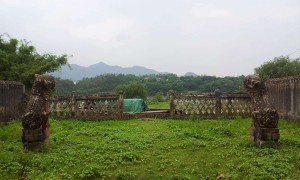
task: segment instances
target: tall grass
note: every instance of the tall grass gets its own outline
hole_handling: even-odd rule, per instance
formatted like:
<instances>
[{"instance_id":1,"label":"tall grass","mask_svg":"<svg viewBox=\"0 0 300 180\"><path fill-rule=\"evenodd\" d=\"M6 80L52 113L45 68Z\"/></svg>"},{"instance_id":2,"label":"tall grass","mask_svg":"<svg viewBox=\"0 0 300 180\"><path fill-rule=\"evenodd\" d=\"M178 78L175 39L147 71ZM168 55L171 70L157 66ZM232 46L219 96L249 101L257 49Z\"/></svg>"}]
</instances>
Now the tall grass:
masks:
<instances>
[{"instance_id":1,"label":"tall grass","mask_svg":"<svg viewBox=\"0 0 300 180\"><path fill-rule=\"evenodd\" d=\"M152 119L145 120L141 119L124 121L103 121L99 122L71 120L58 121L51 119L51 144L36 152L24 152L22 148L21 135L21 124L18 120L0 127L0 179L16 179L20 177L31 179L214 179L221 174L227 179L300 179L300 124L281 120L279 124L281 137L279 148L258 148L249 141L249 135L250 119L243 119L239 118L234 120L221 120L189 121Z\"/></svg>"},{"instance_id":2,"label":"tall grass","mask_svg":"<svg viewBox=\"0 0 300 180\"><path fill-rule=\"evenodd\" d=\"M146 102L148 107L154 109L152 108L156 108L165 109L170 108L170 103L166 101L161 102L155 101L149 101L149 100Z\"/></svg>"}]
</instances>

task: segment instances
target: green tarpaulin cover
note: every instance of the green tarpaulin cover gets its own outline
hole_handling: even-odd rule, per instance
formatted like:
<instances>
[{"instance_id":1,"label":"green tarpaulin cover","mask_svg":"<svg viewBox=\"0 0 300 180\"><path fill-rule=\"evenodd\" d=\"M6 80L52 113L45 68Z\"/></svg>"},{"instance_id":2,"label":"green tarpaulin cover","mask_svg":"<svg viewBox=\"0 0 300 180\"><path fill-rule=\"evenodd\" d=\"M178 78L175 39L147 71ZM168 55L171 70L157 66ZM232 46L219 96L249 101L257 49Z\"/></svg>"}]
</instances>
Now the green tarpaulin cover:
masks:
<instances>
[{"instance_id":1,"label":"green tarpaulin cover","mask_svg":"<svg viewBox=\"0 0 300 180\"><path fill-rule=\"evenodd\" d=\"M149 110L149 109L144 100L142 99L124 99L124 112L129 113L136 113L143 112Z\"/></svg>"}]
</instances>

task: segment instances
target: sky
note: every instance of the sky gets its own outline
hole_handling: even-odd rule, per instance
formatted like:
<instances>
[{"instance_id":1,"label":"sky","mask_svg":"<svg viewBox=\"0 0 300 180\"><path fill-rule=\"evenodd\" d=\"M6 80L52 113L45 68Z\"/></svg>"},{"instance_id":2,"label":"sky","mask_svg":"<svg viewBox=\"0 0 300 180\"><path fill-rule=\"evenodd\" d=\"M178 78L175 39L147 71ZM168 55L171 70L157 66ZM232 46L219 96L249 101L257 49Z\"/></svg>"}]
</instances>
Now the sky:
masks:
<instances>
[{"instance_id":1,"label":"sky","mask_svg":"<svg viewBox=\"0 0 300 180\"><path fill-rule=\"evenodd\" d=\"M253 74L255 68L276 57L283 55L289 55L293 58L300 58L300 0L154 0L11 0L0 0L0 34L8 33L11 38L25 39L35 46L38 53L49 53L57 55L66 54L70 56L69 63L87 66L101 62L111 65L116 65L124 67L142 66L162 72L174 73L181 76L188 72L193 72L199 75L234 76Z\"/></svg>"}]
</instances>

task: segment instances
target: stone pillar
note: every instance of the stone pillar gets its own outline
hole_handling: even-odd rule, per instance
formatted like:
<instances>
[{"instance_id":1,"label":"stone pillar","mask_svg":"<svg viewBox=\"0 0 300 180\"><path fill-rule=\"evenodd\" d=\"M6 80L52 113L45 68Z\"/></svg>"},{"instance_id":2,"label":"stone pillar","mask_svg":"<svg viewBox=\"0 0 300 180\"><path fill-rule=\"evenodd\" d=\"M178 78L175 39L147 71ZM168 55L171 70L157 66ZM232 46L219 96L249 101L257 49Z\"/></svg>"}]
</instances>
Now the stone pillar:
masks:
<instances>
[{"instance_id":1,"label":"stone pillar","mask_svg":"<svg viewBox=\"0 0 300 180\"><path fill-rule=\"evenodd\" d=\"M216 89L215 92L216 106L216 114L217 116L221 115L221 107L222 109L221 104L221 94L222 94L220 90L221 89Z\"/></svg>"},{"instance_id":2,"label":"stone pillar","mask_svg":"<svg viewBox=\"0 0 300 180\"><path fill-rule=\"evenodd\" d=\"M290 80L290 92L291 90L290 95L291 93L290 98L290 111L289 115L292 117L294 116L295 112L295 84L294 80Z\"/></svg>"},{"instance_id":3,"label":"stone pillar","mask_svg":"<svg viewBox=\"0 0 300 180\"><path fill-rule=\"evenodd\" d=\"M169 95L170 103L170 115L171 117L175 115L175 111L174 96L174 91L173 90L169 90L168 95Z\"/></svg>"},{"instance_id":4,"label":"stone pillar","mask_svg":"<svg viewBox=\"0 0 300 180\"><path fill-rule=\"evenodd\" d=\"M71 100L70 105L71 103L71 109L70 116L74 118L76 117L76 108L77 106L76 95L75 91L73 91L71 96Z\"/></svg>"},{"instance_id":5,"label":"stone pillar","mask_svg":"<svg viewBox=\"0 0 300 180\"><path fill-rule=\"evenodd\" d=\"M244 82L244 86L247 91L251 97L253 110L252 113L252 124L250 130L250 139L254 142L260 147L268 143L272 142L277 144L279 139L279 134L278 123L279 117L276 109L270 105L268 94L267 96L265 84L257 75L250 75L245 78Z\"/></svg>"},{"instance_id":6,"label":"stone pillar","mask_svg":"<svg viewBox=\"0 0 300 180\"><path fill-rule=\"evenodd\" d=\"M32 89L32 95L31 95L26 109L25 114L22 118L22 124L23 128L22 133L22 140L24 149L28 150L39 149L45 144L49 144L50 142L49 138L50 134L50 125L49 121L50 111L50 95L55 86L55 82L53 77L49 75L35 75L35 80Z\"/></svg>"},{"instance_id":7,"label":"stone pillar","mask_svg":"<svg viewBox=\"0 0 300 180\"><path fill-rule=\"evenodd\" d=\"M118 106L119 116L120 119L123 119L124 103L124 97L123 92L119 92Z\"/></svg>"}]
</instances>

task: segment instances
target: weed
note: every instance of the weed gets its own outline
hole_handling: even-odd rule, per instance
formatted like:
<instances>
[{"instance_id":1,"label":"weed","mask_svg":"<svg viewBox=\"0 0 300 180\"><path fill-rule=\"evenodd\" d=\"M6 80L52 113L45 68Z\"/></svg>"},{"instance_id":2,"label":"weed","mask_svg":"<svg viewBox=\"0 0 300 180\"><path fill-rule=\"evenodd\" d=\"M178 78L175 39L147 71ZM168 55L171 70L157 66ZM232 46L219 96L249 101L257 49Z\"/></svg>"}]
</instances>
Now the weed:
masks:
<instances>
[{"instance_id":1,"label":"weed","mask_svg":"<svg viewBox=\"0 0 300 180\"><path fill-rule=\"evenodd\" d=\"M250 119L237 118L233 120L226 119L193 121L163 120L155 119L151 120L105 121L96 122L90 121L80 121L72 119L59 121L51 119L51 144L45 147L40 151L24 152L22 148L21 135L21 121L14 121L6 125L0 125L0 179L15 179L19 178L36 179L214 179L221 175L226 179L299 179L300 170L300 155L299 151L300 145L300 124L280 120L279 125L281 138L279 147L257 148L249 139Z\"/></svg>"}]
</instances>

